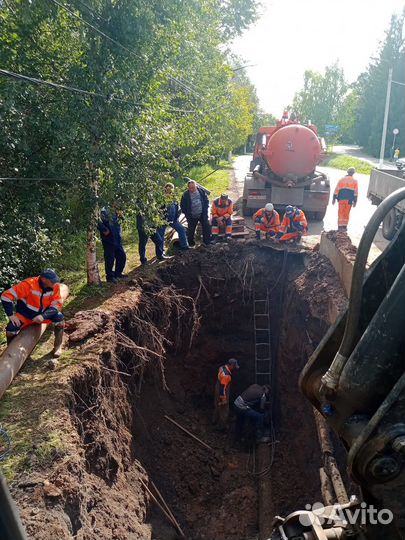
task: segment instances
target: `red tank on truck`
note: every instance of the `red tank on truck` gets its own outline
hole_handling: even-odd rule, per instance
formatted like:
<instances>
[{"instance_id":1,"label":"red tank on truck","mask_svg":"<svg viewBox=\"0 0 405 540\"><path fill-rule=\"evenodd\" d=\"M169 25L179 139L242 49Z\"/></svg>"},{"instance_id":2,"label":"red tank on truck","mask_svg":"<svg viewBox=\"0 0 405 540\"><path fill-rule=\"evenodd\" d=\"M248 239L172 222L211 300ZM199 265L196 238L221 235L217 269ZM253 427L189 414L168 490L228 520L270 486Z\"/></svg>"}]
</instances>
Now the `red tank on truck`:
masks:
<instances>
[{"instance_id":1,"label":"red tank on truck","mask_svg":"<svg viewBox=\"0 0 405 540\"><path fill-rule=\"evenodd\" d=\"M250 171L245 178L243 197L243 212L244 216L251 215L260 208L264 207L267 202L272 202L276 208L283 211L285 206L289 204L299 207L306 213L307 217L317 220L323 220L328 205L330 192L330 185L328 177L323 173L316 171L316 167L325 156L326 148L324 140L318 137L317 127L309 123L305 125L298 122L292 115L289 120L284 118L277 122L276 126L260 128L256 138L253 156L250 166Z\"/></svg>"}]
</instances>

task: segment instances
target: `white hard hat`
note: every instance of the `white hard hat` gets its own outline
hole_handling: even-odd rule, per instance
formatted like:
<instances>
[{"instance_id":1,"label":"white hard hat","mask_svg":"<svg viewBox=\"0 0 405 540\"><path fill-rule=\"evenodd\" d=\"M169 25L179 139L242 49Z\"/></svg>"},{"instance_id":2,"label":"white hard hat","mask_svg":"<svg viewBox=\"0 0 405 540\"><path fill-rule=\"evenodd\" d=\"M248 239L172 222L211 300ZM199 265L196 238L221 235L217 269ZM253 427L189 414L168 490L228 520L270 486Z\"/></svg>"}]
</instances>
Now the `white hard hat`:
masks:
<instances>
[{"instance_id":1,"label":"white hard hat","mask_svg":"<svg viewBox=\"0 0 405 540\"><path fill-rule=\"evenodd\" d=\"M274 205L271 203L267 203L265 206L265 210L269 212L272 212L274 209Z\"/></svg>"}]
</instances>

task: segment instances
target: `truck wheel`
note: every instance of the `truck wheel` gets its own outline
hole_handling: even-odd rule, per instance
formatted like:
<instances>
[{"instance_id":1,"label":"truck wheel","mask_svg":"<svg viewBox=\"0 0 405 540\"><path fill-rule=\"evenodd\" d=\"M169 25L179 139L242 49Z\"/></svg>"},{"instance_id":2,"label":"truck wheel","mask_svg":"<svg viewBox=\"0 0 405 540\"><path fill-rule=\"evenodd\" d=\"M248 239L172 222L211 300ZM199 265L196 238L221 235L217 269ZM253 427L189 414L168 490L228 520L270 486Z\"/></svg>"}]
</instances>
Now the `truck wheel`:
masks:
<instances>
[{"instance_id":1,"label":"truck wheel","mask_svg":"<svg viewBox=\"0 0 405 540\"><path fill-rule=\"evenodd\" d=\"M326 212L326 208L324 211L316 212L313 213L315 222L316 221L322 221L324 219Z\"/></svg>"},{"instance_id":2,"label":"truck wheel","mask_svg":"<svg viewBox=\"0 0 405 540\"><path fill-rule=\"evenodd\" d=\"M243 200L242 207L242 212L243 216L248 217L248 216L252 216L254 212L254 209L250 208L247 207L247 201L245 200Z\"/></svg>"},{"instance_id":3,"label":"truck wheel","mask_svg":"<svg viewBox=\"0 0 405 540\"><path fill-rule=\"evenodd\" d=\"M383 221L382 228L382 233L384 238L388 240L392 240L402 219L402 216L398 214L394 207L385 217Z\"/></svg>"}]
</instances>

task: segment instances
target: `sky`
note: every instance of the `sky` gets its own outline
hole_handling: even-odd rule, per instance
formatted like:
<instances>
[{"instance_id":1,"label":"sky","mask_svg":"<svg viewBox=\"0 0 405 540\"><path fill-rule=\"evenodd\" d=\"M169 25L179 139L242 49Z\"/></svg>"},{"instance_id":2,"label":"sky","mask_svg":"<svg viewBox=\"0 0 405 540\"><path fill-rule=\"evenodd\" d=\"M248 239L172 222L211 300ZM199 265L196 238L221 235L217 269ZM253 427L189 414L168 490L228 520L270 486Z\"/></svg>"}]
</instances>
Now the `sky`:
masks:
<instances>
[{"instance_id":1,"label":"sky","mask_svg":"<svg viewBox=\"0 0 405 540\"><path fill-rule=\"evenodd\" d=\"M337 61L344 70L346 79L349 83L355 81L360 73L365 70L371 56L375 54L387 28L392 14L401 12L405 5L405 0L262 0L261 15L256 23L233 43L232 51L244 58L244 64L255 64L257 66L246 68L246 72L256 88L261 105L264 110L280 117L285 106L290 104L296 91L299 91L303 84L304 71L308 69L323 72L325 67Z\"/></svg>"}]
</instances>

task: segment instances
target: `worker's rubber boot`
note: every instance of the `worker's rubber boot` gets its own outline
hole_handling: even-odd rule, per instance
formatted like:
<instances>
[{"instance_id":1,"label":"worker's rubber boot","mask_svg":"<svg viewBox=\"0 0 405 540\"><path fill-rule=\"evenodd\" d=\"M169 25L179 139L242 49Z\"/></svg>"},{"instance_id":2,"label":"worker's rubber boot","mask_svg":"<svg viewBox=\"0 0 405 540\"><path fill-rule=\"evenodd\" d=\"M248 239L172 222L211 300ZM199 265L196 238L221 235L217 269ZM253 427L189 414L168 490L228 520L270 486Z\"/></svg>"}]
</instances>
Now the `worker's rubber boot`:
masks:
<instances>
[{"instance_id":1,"label":"worker's rubber boot","mask_svg":"<svg viewBox=\"0 0 405 540\"><path fill-rule=\"evenodd\" d=\"M60 357L62 353L63 339L64 331L64 327L62 326L55 326L54 330L55 338L54 343L54 347L52 352L52 356L56 358Z\"/></svg>"},{"instance_id":2,"label":"worker's rubber boot","mask_svg":"<svg viewBox=\"0 0 405 540\"><path fill-rule=\"evenodd\" d=\"M216 244L218 240L218 236L217 235L213 235L212 237L211 244Z\"/></svg>"},{"instance_id":3,"label":"worker's rubber boot","mask_svg":"<svg viewBox=\"0 0 405 540\"><path fill-rule=\"evenodd\" d=\"M14 334L8 335L10 334L6 334L7 346L9 346L11 342L12 342L15 337L15 335Z\"/></svg>"},{"instance_id":4,"label":"worker's rubber boot","mask_svg":"<svg viewBox=\"0 0 405 540\"><path fill-rule=\"evenodd\" d=\"M260 240L261 237L260 232L261 231L256 231L256 239L259 240Z\"/></svg>"}]
</instances>

